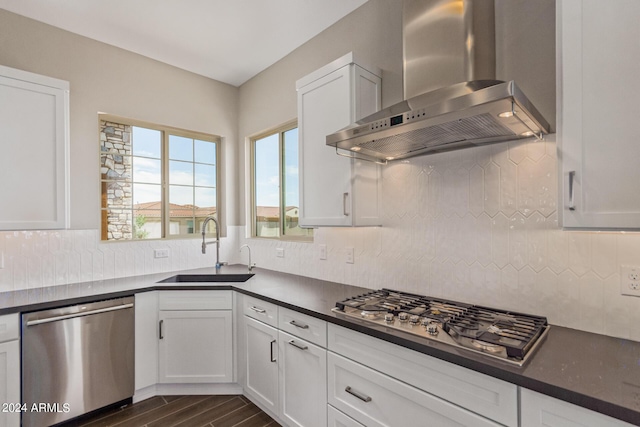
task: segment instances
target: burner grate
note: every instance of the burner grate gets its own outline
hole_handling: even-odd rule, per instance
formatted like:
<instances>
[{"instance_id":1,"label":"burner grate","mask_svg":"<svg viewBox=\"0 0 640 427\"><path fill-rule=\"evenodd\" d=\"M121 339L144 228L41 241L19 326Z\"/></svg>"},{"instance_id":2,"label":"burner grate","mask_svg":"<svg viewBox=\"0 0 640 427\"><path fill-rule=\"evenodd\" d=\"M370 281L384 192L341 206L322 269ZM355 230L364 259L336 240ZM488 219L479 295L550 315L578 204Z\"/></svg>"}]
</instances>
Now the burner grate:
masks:
<instances>
[{"instance_id":1,"label":"burner grate","mask_svg":"<svg viewBox=\"0 0 640 427\"><path fill-rule=\"evenodd\" d=\"M472 306L462 315L445 324L444 329L449 333L452 329L455 335L459 335L474 340L482 345L501 346L505 348L508 356L519 359L523 358L531 345L543 331L548 321L543 317L477 306Z\"/></svg>"},{"instance_id":2,"label":"burner grate","mask_svg":"<svg viewBox=\"0 0 640 427\"><path fill-rule=\"evenodd\" d=\"M448 337L441 340L504 359L520 365L529 351L534 348L535 343L548 328L547 319L543 317L479 306L386 289L381 289L356 296L337 303L335 309L352 317L378 323L399 330L437 340L437 330L432 329L430 325L434 324L445 332ZM385 313L393 314L390 318Z\"/></svg>"}]
</instances>

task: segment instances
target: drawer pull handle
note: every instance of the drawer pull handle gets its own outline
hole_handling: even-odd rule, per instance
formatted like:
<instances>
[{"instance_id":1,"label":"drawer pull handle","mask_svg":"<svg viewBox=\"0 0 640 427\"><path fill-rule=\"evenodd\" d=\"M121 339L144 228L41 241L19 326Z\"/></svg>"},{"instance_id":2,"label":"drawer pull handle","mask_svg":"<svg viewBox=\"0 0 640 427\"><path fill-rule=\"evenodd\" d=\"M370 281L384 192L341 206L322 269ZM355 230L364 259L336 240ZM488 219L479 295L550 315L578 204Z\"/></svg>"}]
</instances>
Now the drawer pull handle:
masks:
<instances>
[{"instance_id":1,"label":"drawer pull handle","mask_svg":"<svg viewBox=\"0 0 640 427\"><path fill-rule=\"evenodd\" d=\"M265 311L267 310L263 309L253 306L251 306L250 309L258 313L263 314L267 312Z\"/></svg>"},{"instance_id":2,"label":"drawer pull handle","mask_svg":"<svg viewBox=\"0 0 640 427\"><path fill-rule=\"evenodd\" d=\"M294 340L290 340L288 343L293 346L301 350L308 350L308 346L297 344Z\"/></svg>"},{"instance_id":3,"label":"drawer pull handle","mask_svg":"<svg viewBox=\"0 0 640 427\"><path fill-rule=\"evenodd\" d=\"M344 193L343 194L343 215L345 216L349 216L349 214L347 211L347 199L349 195L350 194L346 192Z\"/></svg>"},{"instance_id":4,"label":"drawer pull handle","mask_svg":"<svg viewBox=\"0 0 640 427\"><path fill-rule=\"evenodd\" d=\"M569 203L568 201L569 207L568 205L569 210L573 211L575 210L574 195L574 189L575 171L570 171L568 175L569 175Z\"/></svg>"},{"instance_id":5,"label":"drawer pull handle","mask_svg":"<svg viewBox=\"0 0 640 427\"><path fill-rule=\"evenodd\" d=\"M303 329L308 329L309 327L309 325L299 323L294 320L293 320L288 323L296 327Z\"/></svg>"},{"instance_id":6,"label":"drawer pull handle","mask_svg":"<svg viewBox=\"0 0 640 427\"><path fill-rule=\"evenodd\" d=\"M346 392L352 395L366 403L371 402L372 398L368 396L362 394L358 392L353 390L349 385L345 389Z\"/></svg>"},{"instance_id":7,"label":"drawer pull handle","mask_svg":"<svg viewBox=\"0 0 640 427\"><path fill-rule=\"evenodd\" d=\"M271 362L275 362L277 361L274 357L274 355L273 344L276 343L276 340L272 340L270 344L270 360Z\"/></svg>"}]
</instances>

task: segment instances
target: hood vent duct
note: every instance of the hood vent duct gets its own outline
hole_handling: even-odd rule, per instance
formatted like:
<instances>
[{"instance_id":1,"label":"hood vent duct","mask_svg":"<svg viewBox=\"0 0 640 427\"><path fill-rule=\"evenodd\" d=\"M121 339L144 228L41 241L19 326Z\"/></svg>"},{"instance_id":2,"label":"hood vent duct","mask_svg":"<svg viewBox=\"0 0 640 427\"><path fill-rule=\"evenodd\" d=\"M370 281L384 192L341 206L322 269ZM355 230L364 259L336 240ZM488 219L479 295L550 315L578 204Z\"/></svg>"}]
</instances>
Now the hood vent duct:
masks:
<instances>
[{"instance_id":1,"label":"hood vent duct","mask_svg":"<svg viewBox=\"0 0 640 427\"><path fill-rule=\"evenodd\" d=\"M513 81L506 82L495 80L495 49L494 0L405 0L403 12L404 68L405 101L382 110L325 138L327 145L335 147L338 154L384 163L409 157L534 136L540 138L549 131L549 125Z\"/></svg>"}]
</instances>

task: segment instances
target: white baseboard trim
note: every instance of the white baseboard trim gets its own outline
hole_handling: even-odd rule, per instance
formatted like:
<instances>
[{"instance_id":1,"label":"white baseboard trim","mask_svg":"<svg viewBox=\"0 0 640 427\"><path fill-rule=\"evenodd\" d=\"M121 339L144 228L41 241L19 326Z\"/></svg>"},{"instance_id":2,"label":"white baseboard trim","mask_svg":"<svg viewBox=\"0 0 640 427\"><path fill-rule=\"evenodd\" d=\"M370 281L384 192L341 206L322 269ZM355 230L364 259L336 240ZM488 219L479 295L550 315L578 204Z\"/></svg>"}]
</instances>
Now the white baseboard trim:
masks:
<instances>
[{"instance_id":1,"label":"white baseboard trim","mask_svg":"<svg viewBox=\"0 0 640 427\"><path fill-rule=\"evenodd\" d=\"M142 401L158 395L156 388L156 385L152 385L145 388L138 390L136 390L134 395L132 399L134 404Z\"/></svg>"},{"instance_id":2,"label":"white baseboard trim","mask_svg":"<svg viewBox=\"0 0 640 427\"><path fill-rule=\"evenodd\" d=\"M170 395L243 395L243 388L238 384L234 383L216 384L195 384L156 384L136 391L133 397L133 404L155 396Z\"/></svg>"}]
</instances>

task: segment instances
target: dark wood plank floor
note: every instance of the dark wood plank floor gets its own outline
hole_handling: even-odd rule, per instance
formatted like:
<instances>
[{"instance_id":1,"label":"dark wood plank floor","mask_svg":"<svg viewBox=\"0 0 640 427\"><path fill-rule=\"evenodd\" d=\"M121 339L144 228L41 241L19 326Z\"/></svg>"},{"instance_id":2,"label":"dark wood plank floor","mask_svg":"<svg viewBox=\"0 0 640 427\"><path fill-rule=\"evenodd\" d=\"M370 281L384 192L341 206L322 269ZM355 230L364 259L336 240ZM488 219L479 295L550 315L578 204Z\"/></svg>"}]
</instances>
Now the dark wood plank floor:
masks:
<instances>
[{"instance_id":1,"label":"dark wood plank floor","mask_svg":"<svg viewBox=\"0 0 640 427\"><path fill-rule=\"evenodd\" d=\"M173 427L276 427L280 425L243 396L220 395L218 396L158 396L121 408L115 409L78 421L67 422L64 427Z\"/></svg>"}]
</instances>

